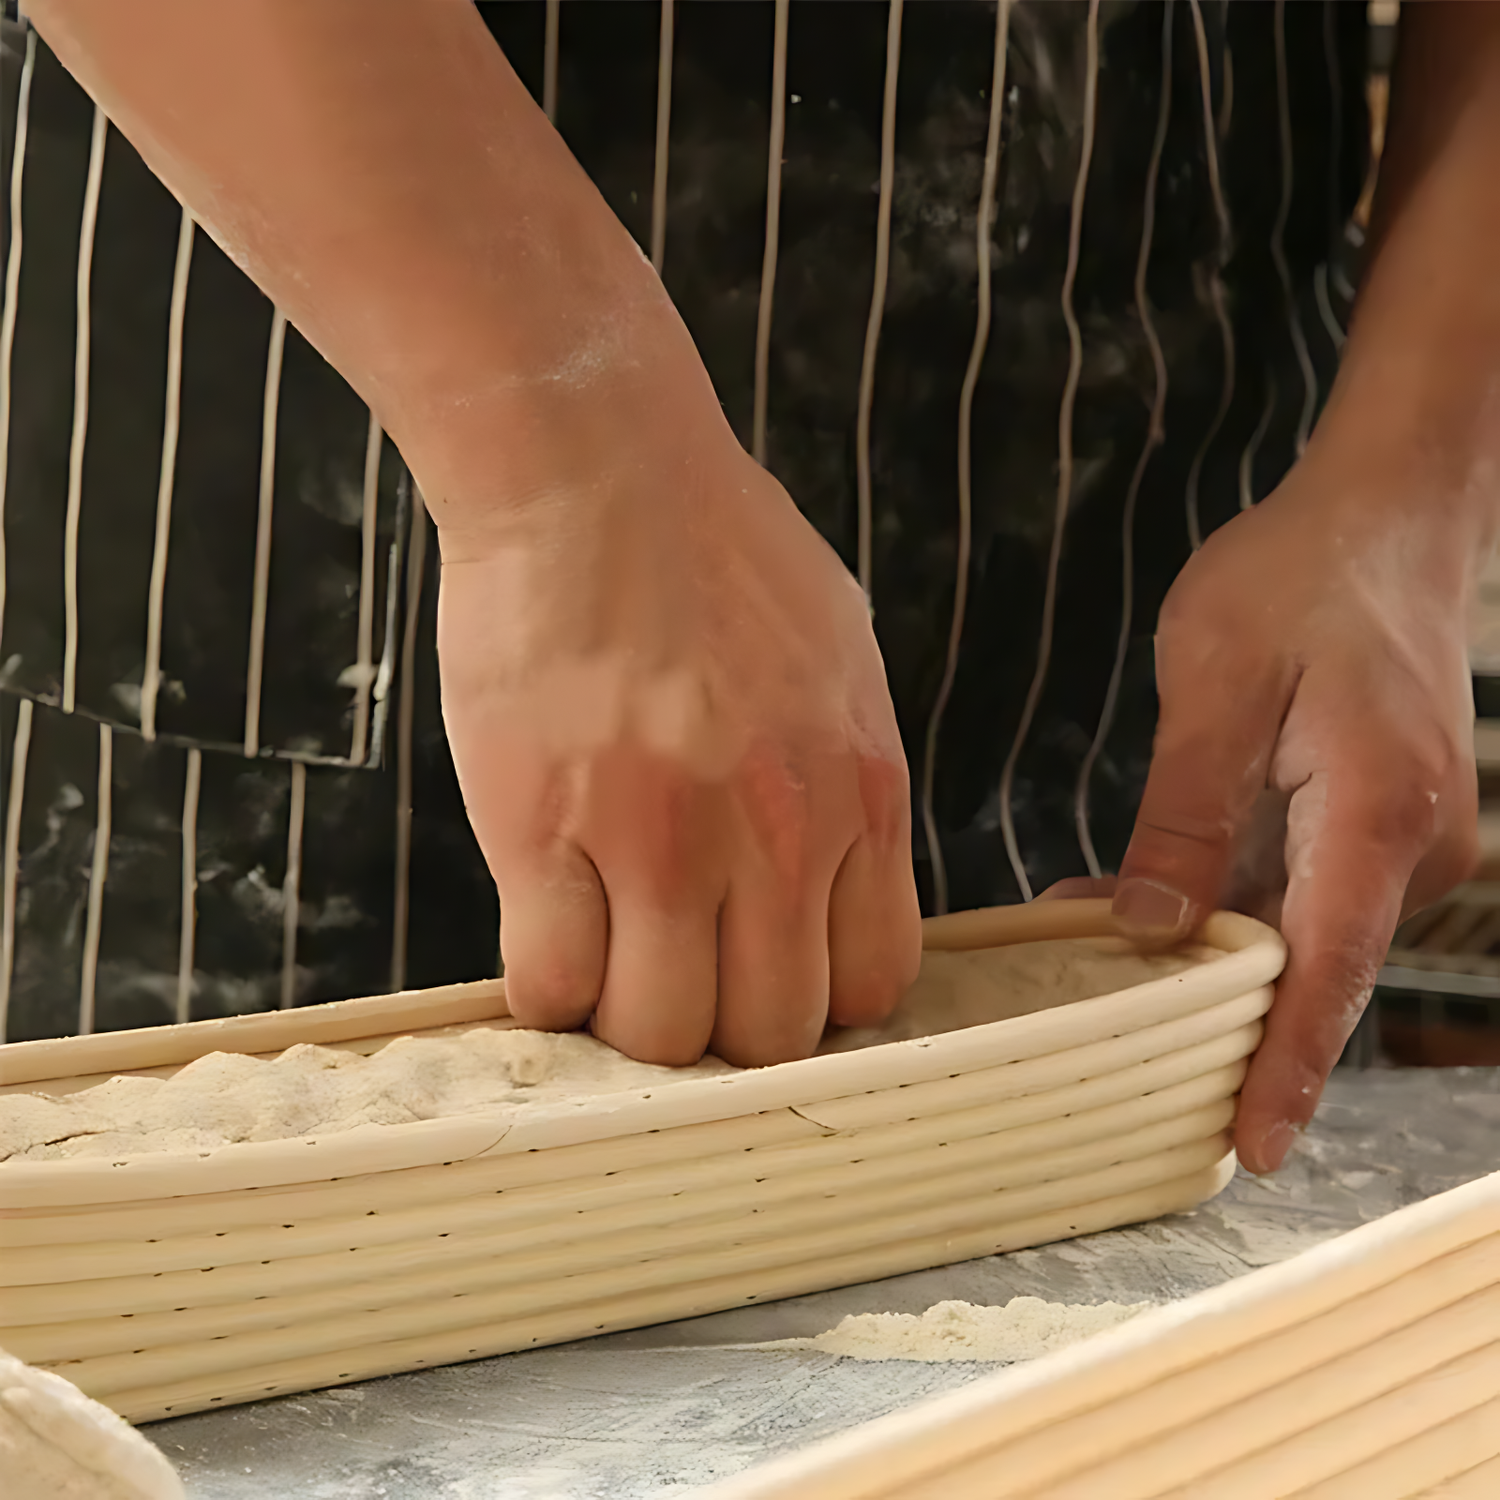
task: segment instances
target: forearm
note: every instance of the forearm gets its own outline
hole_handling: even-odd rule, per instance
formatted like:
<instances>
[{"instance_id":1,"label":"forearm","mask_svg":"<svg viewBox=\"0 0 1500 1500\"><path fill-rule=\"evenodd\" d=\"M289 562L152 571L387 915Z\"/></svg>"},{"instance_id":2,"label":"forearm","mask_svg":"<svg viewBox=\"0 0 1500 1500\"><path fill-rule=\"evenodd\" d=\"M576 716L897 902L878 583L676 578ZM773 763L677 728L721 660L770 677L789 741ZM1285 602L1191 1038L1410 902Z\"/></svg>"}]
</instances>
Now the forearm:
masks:
<instances>
[{"instance_id":1,"label":"forearm","mask_svg":"<svg viewBox=\"0 0 1500 1500\"><path fill-rule=\"evenodd\" d=\"M511 70L468 0L264 0L206 4L199 0L34 0L27 8L54 49L201 224L371 404L419 472L436 511L534 491L551 459L531 461L533 449L557 450L556 433L576 434L567 450L582 474L617 444L627 448L650 402L719 415L689 338L652 271ZM488 472L497 448L507 455L503 475Z\"/></svg>"},{"instance_id":2,"label":"forearm","mask_svg":"<svg viewBox=\"0 0 1500 1500\"><path fill-rule=\"evenodd\" d=\"M1428 521L1441 519L1475 551L1487 551L1500 521L1500 228L1500 5L1430 2L1404 6L1392 114L1381 171L1369 257L1339 377L1313 447L1344 466L1410 477L1406 492Z\"/></svg>"}]
</instances>

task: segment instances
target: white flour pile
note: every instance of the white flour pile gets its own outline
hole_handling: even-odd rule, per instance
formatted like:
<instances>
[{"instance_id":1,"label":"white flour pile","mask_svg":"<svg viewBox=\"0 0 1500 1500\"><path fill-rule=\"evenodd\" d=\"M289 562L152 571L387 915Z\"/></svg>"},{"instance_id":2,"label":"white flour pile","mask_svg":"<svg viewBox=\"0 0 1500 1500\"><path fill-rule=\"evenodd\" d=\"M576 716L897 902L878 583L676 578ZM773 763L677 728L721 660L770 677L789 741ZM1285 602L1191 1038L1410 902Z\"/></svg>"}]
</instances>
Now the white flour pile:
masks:
<instances>
[{"instance_id":1,"label":"white flour pile","mask_svg":"<svg viewBox=\"0 0 1500 1500\"><path fill-rule=\"evenodd\" d=\"M475 1029L464 1034L398 1038L370 1056L328 1047L298 1044L272 1060L223 1053L209 1054L165 1078L122 1076L62 1097L22 1092L0 1095L0 1160L122 1156L158 1152L210 1150L228 1144L324 1135L368 1124L399 1124L482 1111L503 1118L531 1104L662 1085L735 1071L713 1057L689 1068L664 1068L635 1062L588 1035L539 1033L508 1026ZM1143 957L1112 940L1068 940L970 952L926 954L918 982L883 1028L831 1031L819 1051L827 1053L939 1033L1039 1011L1181 971L1193 964L1196 954Z\"/></svg>"},{"instance_id":2,"label":"white flour pile","mask_svg":"<svg viewBox=\"0 0 1500 1500\"><path fill-rule=\"evenodd\" d=\"M1128 1320L1150 1307L1151 1303L1078 1305L1051 1302L1023 1295L1002 1306L980 1306L961 1301L938 1302L921 1315L882 1313L847 1316L833 1329L812 1338L786 1340L754 1346L765 1349L807 1349L859 1360L936 1362L959 1361L1014 1363L1035 1359Z\"/></svg>"}]
</instances>

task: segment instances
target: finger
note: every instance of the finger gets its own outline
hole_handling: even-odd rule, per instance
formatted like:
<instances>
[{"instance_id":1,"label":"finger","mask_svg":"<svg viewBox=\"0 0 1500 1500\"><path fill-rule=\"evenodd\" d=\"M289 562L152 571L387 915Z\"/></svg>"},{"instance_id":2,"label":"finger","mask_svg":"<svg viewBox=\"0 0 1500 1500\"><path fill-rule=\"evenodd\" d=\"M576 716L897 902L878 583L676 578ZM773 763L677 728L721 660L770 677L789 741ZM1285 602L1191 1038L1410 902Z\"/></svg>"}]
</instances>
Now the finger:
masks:
<instances>
[{"instance_id":1,"label":"finger","mask_svg":"<svg viewBox=\"0 0 1500 1500\"><path fill-rule=\"evenodd\" d=\"M1318 770L1293 795L1288 812L1288 884L1281 922L1289 953L1261 1043L1242 1088L1235 1143L1246 1169L1259 1173L1276 1170L1296 1136L1313 1115L1325 1081L1365 1007L1397 923L1411 872L1433 838L1433 803L1417 776L1393 775L1391 767L1365 768L1345 762L1336 774Z\"/></svg>"},{"instance_id":2,"label":"finger","mask_svg":"<svg viewBox=\"0 0 1500 1500\"><path fill-rule=\"evenodd\" d=\"M1118 882L1115 876L1099 877L1070 877L1056 882L1035 897L1035 901L1094 899L1108 898L1114 895Z\"/></svg>"},{"instance_id":3,"label":"finger","mask_svg":"<svg viewBox=\"0 0 1500 1500\"><path fill-rule=\"evenodd\" d=\"M1270 756L1293 686L1284 674L1273 671L1257 680L1237 672L1225 657L1232 648L1228 636L1200 623L1197 636L1184 638L1182 625L1164 633L1158 643L1158 676L1161 710L1153 757L1131 842L1121 866L1112 911L1126 933L1141 943L1166 945L1186 937L1218 905L1239 837L1266 782Z\"/></svg>"},{"instance_id":4,"label":"finger","mask_svg":"<svg viewBox=\"0 0 1500 1500\"><path fill-rule=\"evenodd\" d=\"M872 1026L887 1018L913 981L920 966L922 942L921 917L911 853L911 808L909 779L903 762L869 755L858 759L856 781L865 826L839 864L828 900L829 1021L840 1026Z\"/></svg>"},{"instance_id":5,"label":"finger","mask_svg":"<svg viewBox=\"0 0 1500 1500\"><path fill-rule=\"evenodd\" d=\"M580 1027L594 1010L602 989L609 932L609 916L603 887L593 864L577 846L560 838L546 847L500 857L496 880L501 906L501 943L508 1009L521 1024L538 1030L565 1031Z\"/></svg>"},{"instance_id":6,"label":"finger","mask_svg":"<svg viewBox=\"0 0 1500 1500\"><path fill-rule=\"evenodd\" d=\"M908 845L899 853L866 834L849 850L835 878L828 902L829 1022L841 1026L868 1027L884 1022L915 979L920 966L922 942L921 917Z\"/></svg>"},{"instance_id":7,"label":"finger","mask_svg":"<svg viewBox=\"0 0 1500 1500\"><path fill-rule=\"evenodd\" d=\"M719 970L718 1007L710 1046L714 1054L737 1066L756 1067L807 1057L812 1053L827 1023L829 1001L828 890L775 888L765 881L744 880L731 884L719 921Z\"/></svg>"},{"instance_id":8,"label":"finger","mask_svg":"<svg viewBox=\"0 0 1500 1500\"><path fill-rule=\"evenodd\" d=\"M620 748L601 757L583 802L580 839L601 873L610 913L609 951L594 1026L595 1035L635 1059L664 1065L687 1065L701 1059L712 1031L717 983L717 919L726 892L723 791L690 777L670 758Z\"/></svg>"},{"instance_id":9,"label":"finger","mask_svg":"<svg viewBox=\"0 0 1500 1500\"><path fill-rule=\"evenodd\" d=\"M687 1066L702 1059L714 1027L717 981L717 892L710 889L673 908L653 900L627 883L622 893L617 885L610 885L611 932L604 985L592 1025L594 1035L633 1059L667 1066Z\"/></svg>"}]
</instances>

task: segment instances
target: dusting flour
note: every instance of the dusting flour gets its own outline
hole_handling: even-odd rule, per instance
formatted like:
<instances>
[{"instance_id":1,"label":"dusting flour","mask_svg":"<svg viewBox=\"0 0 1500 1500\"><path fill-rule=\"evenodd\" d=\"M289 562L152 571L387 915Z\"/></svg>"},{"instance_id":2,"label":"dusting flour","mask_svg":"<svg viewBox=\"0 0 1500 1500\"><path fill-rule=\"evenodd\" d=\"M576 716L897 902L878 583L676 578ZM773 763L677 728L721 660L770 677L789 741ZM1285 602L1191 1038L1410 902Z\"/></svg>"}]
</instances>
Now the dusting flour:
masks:
<instances>
[{"instance_id":1,"label":"dusting flour","mask_svg":"<svg viewBox=\"0 0 1500 1500\"><path fill-rule=\"evenodd\" d=\"M0 1160L127 1156L155 1152L205 1151L232 1144L329 1134L367 1124L389 1125L482 1112L503 1120L532 1104L669 1084L736 1071L713 1057L683 1069L637 1063L588 1035L535 1033L504 1022L458 1035L401 1037L369 1056L339 1048L300 1044L271 1059L215 1052L187 1065L168 1078L123 1075L69 1095L17 1092L0 1095ZM830 1031L819 1050L827 1053L945 1032L1040 1011L1179 972L1207 955L1204 951L1142 957L1115 939L1076 939L976 951L926 954L918 981L883 1027Z\"/></svg>"},{"instance_id":2,"label":"dusting flour","mask_svg":"<svg viewBox=\"0 0 1500 1500\"><path fill-rule=\"evenodd\" d=\"M635 1062L588 1035L546 1033L514 1029L475 1029L459 1036L397 1038L369 1058L348 1050L301 1044L268 1061L238 1054L212 1053L185 1066L169 1078L122 1076L63 1097L22 1093L0 1097L0 1158L48 1159L207 1150L235 1142L268 1141L332 1133L367 1124L399 1124L484 1111L503 1119L528 1103L610 1092L731 1071L711 1058L691 1068L666 1068Z\"/></svg>"},{"instance_id":3,"label":"dusting flour","mask_svg":"<svg viewBox=\"0 0 1500 1500\"><path fill-rule=\"evenodd\" d=\"M833 1329L812 1338L786 1340L755 1346L766 1349L808 1349L860 1360L899 1360L925 1362L972 1361L1012 1363L1035 1359L1135 1317L1153 1304L1120 1304L1112 1302L1090 1305L1054 1303L1023 1295L1002 1306L980 1306L961 1301L938 1302L921 1315L882 1313L847 1316Z\"/></svg>"}]
</instances>

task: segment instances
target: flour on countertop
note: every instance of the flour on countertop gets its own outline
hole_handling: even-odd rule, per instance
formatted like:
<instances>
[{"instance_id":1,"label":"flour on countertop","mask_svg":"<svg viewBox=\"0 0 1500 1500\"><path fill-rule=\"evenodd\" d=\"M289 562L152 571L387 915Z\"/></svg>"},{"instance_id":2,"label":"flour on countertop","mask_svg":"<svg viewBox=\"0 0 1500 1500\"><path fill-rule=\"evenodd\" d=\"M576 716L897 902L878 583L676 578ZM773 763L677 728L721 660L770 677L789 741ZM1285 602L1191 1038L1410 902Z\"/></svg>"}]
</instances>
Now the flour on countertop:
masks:
<instances>
[{"instance_id":1,"label":"flour on countertop","mask_svg":"<svg viewBox=\"0 0 1500 1500\"><path fill-rule=\"evenodd\" d=\"M1014 1363L1035 1359L1135 1317L1152 1303L1122 1304L1111 1302L1089 1305L1055 1303L1031 1296L1018 1296L1002 1306L980 1306L961 1301L942 1301L919 1315L879 1313L846 1316L835 1328L812 1338L791 1339L753 1346L767 1350L804 1349L860 1360L936 1362L959 1361Z\"/></svg>"},{"instance_id":2,"label":"flour on countertop","mask_svg":"<svg viewBox=\"0 0 1500 1500\"><path fill-rule=\"evenodd\" d=\"M74 1093L11 1092L0 1096L0 1160L127 1156L156 1152L203 1152L229 1144L326 1135L368 1124L389 1125L482 1112L502 1121L531 1105L669 1084L736 1071L711 1056L688 1068L666 1068L635 1062L587 1034L530 1032L504 1021L458 1034L398 1037L368 1056L346 1048L300 1044L269 1060L232 1053L210 1053L165 1078L125 1075ZM829 1053L945 1032L1040 1011L1180 972L1211 954L1203 950L1156 956L1137 955L1116 939L1075 939L924 956L920 978L883 1027L829 1031L818 1051Z\"/></svg>"}]
</instances>

